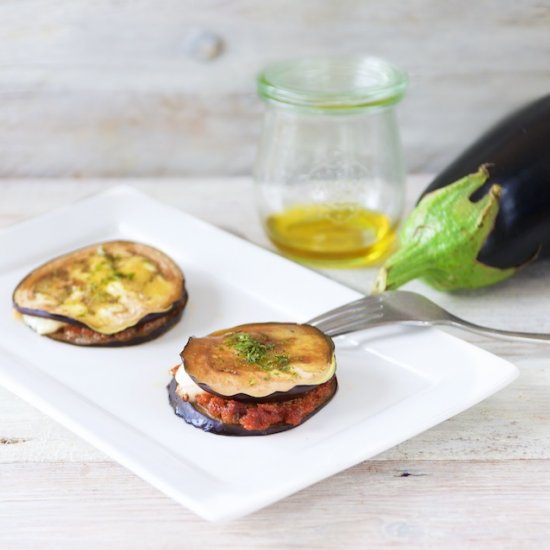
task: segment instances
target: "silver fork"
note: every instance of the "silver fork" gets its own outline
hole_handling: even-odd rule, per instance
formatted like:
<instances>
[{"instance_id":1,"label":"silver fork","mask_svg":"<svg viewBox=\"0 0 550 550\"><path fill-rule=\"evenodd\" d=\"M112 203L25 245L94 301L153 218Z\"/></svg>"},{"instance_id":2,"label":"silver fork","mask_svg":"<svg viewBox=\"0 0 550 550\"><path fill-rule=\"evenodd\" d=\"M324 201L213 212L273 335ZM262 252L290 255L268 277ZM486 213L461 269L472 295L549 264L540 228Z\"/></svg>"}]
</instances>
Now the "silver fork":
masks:
<instances>
[{"instance_id":1,"label":"silver fork","mask_svg":"<svg viewBox=\"0 0 550 550\"><path fill-rule=\"evenodd\" d=\"M474 332L504 338L512 338L528 340L550 341L550 335L546 334L509 331L491 328L475 324L455 316L422 295L407 291L393 291L377 295L368 296L329 311L310 320L308 324L314 325L329 336L336 336L369 328L389 324L400 323L419 326L440 325L448 325Z\"/></svg>"}]
</instances>

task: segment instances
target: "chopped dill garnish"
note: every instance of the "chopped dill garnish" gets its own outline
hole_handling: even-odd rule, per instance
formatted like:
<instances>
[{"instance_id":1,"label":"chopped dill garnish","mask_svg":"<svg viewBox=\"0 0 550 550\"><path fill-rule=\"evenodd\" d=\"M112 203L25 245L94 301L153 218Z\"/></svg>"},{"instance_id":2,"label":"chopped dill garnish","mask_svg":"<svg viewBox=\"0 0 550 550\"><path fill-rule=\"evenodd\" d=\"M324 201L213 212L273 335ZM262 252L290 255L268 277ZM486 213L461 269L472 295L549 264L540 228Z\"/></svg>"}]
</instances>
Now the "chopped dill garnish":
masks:
<instances>
[{"instance_id":1,"label":"chopped dill garnish","mask_svg":"<svg viewBox=\"0 0 550 550\"><path fill-rule=\"evenodd\" d=\"M294 373L290 366L290 361L288 356L283 354L273 354L276 345L271 342L263 342L247 333L241 332L237 332L229 336L229 345L238 352L239 356L248 363L255 365L267 372L277 370L284 372Z\"/></svg>"},{"instance_id":2,"label":"chopped dill garnish","mask_svg":"<svg viewBox=\"0 0 550 550\"><path fill-rule=\"evenodd\" d=\"M282 369L289 366L289 360L288 356L284 355L276 355L275 358L274 358L279 368Z\"/></svg>"},{"instance_id":3,"label":"chopped dill garnish","mask_svg":"<svg viewBox=\"0 0 550 550\"><path fill-rule=\"evenodd\" d=\"M271 343L265 344L254 338L249 334L241 332L234 333L230 339L232 347L239 352L239 355L249 363L258 364L266 358L268 353L275 346Z\"/></svg>"},{"instance_id":4,"label":"chopped dill garnish","mask_svg":"<svg viewBox=\"0 0 550 550\"><path fill-rule=\"evenodd\" d=\"M273 357L268 359L265 364L265 369L270 370L275 369L282 372L287 372L294 373L293 369L289 365L289 359L287 355L278 354Z\"/></svg>"}]
</instances>

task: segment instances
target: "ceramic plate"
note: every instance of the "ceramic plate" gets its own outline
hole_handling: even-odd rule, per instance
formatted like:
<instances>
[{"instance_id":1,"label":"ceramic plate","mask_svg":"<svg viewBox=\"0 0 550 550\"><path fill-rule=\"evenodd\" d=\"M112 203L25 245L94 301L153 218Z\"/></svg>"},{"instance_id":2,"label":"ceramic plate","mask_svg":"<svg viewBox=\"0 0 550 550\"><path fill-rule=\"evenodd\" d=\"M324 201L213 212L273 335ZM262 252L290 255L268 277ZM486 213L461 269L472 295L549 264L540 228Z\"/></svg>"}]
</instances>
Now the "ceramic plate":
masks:
<instances>
[{"instance_id":1,"label":"ceramic plate","mask_svg":"<svg viewBox=\"0 0 550 550\"><path fill-rule=\"evenodd\" d=\"M179 353L190 335L203 335L215 329L252 321L306 321L319 313L359 297L357 293L310 270L289 261L128 188L120 187L7 229L0 233L0 335L0 382L177 501L208 520L225 520L245 515L394 446L464 410L502 388L516 377L518 371L511 363L438 330L397 327L370 330L337 340L339 391L331 403L303 425L291 431L265 437L226 437L203 433L176 417L168 403L166 387L170 379L169 369L179 361ZM140 346L114 349L79 348L38 336L11 316L11 293L24 274L50 258L91 243L120 238L142 241L161 249L177 261L185 273L190 296L182 321L163 337Z\"/></svg>"}]
</instances>

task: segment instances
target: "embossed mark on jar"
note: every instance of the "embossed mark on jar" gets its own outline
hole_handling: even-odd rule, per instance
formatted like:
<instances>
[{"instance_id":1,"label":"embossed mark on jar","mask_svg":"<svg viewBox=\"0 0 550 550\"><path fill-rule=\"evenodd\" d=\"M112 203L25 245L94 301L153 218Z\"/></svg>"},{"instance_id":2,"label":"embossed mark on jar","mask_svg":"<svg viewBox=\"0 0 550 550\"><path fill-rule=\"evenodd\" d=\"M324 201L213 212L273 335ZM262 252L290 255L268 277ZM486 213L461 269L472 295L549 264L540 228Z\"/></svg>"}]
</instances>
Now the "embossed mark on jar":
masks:
<instances>
[{"instance_id":1,"label":"embossed mark on jar","mask_svg":"<svg viewBox=\"0 0 550 550\"><path fill-rule=\"evenodd\" d=\"M350 158L339 150L331 151L329 156L314 165L307 175L305 173L302 181L307 182L310 191L309 198L313 203L334 204L354 204L362 202L364 190L364 183L370 176L368 168L354 158Z\"/></svg>"}]
</instances>

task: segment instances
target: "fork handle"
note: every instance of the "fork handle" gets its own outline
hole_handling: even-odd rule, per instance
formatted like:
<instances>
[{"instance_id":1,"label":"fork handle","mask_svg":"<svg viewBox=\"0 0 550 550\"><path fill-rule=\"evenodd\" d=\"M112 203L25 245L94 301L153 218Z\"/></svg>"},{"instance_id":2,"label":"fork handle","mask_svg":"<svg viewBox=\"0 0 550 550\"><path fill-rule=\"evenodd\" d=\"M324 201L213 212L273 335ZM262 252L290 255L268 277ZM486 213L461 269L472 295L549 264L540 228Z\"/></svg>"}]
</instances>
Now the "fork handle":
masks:
<instances>
[{"instance_id":1,"label":"fork handle","mask_svg":"<svg viewBox=\"0 0 550 550\"><path fill-rule=\"evenodd\" d=\"M478 325L461 319L455 318L456 319L442 320L430 323L433 324L438 324L451 326L467 330L472 332L504 339L514 339L530 341L550 342L550 334L511 331L492 328Z\"/></svg>"}]
</instances>

